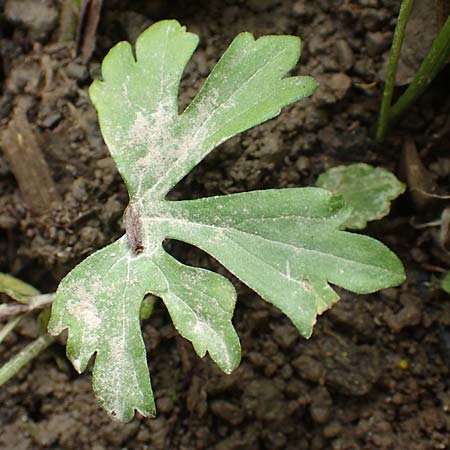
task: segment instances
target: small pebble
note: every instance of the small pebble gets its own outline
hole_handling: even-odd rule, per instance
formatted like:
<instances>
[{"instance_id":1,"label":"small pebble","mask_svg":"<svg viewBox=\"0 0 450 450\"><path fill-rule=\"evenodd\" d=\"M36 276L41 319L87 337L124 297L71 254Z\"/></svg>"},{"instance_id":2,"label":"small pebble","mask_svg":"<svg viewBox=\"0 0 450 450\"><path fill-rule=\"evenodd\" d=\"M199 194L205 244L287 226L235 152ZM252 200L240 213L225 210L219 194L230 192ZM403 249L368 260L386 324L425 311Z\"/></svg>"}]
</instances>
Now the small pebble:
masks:
<instances>
[{"instance_id":1,"label":"small pebble","mask_svg":"<svg viewBox=\"0 0 450 450\"><path fill-rule=\"evenodd\" d=\"M87 80L89 76L89 72L86 66L72 62L71 62L67 65L66 70L66 72L69 77L75 79L79 81L83 81Z\"/></svg>"},{"instance_id":2,"label":"small pebble","mask_svg":"<svg viewBox=\"0 0 450 450\"><path fill-rule=\"evenodd\" d=\"M354 63L354 56L353 51L347 42L347 41L343 39L338 39L335 44L339 68L344 71L347 71L351 69Z\"/></svg>"},{"instance_id":3,"label":"small pebble","mask_svg":"<svg viewBox=\"0 0 450 450\"><path fill-rule=\"evenodd\" d=\"M380 54L387 50L391 44L392 38L392 32L371 32L366 34L366 43L368 54L371 56L375 56Z\"/></svg>"},{"instance_id":4,"label":"small pebble","mask_svg":"<svg viewBox=\"0 0 450 450\"><path fill-rule=\"evenodd\" d=\"M341 434L341 433L343 429L342 425L338 422L336 421L332 421L324 427L323 432L323 436L328 439L336 437Z\"/></svg>"}]
</instances>

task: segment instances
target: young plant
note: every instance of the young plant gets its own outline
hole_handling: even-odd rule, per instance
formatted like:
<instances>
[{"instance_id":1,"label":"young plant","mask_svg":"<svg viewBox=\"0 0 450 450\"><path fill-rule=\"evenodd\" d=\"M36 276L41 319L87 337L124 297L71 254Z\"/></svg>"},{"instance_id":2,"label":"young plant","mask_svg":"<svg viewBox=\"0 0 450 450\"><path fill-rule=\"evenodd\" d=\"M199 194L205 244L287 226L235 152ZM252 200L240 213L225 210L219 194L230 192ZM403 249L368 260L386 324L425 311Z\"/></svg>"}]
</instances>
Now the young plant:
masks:
<instances>
[{"instance_id":1,"label":"young plant","mask_svg":"<svg viewBox=\"0 0 450 450\"><path fill-rule=\"evenodd\" d=\"M53 294L47 294L41 295L37 289L30 285L10 275L6 274L0 273L0 294L4 294L18 303L0 303L0 321L6 319L7 321L0 329L0 345L15 328L28 312L48 306L53 299ZM41 335L22 349L2 366L0 368L0 387L7 382L21 369L51 345L54 340L54 338L44 331L46 326L42 326L42 331Z\"/></svg>"},{"instance_id":2,"label":"young plant","mask_svg":"<svg viewBox=\"0 0 450 450\"><path fill-rule=\"evenodd\" d=\"M434 40L430 49L409 86L396 102L392 106L392 101L398 62L405 33L407 23L413 4L413 0L402 0L396 27L394 33L388 64L386 78L376 131L376 141L380 144L383 142L387 132L402 116L410 107L425 91L433 80L442 69L447 62L450 56L450 14L447 18L443 26Z\"/></svg>"},{"instance_id":3,"label":"young plant","mask_svg":"<svg viewBox=\"0 0 450 450\"><path fill-rule=\"evenodd\" d=\"M178 113L178 86L185 66L197 45L198 37L182 28L176 20L156 22L138 38L134 55L129 42L118 43L108 54L102 64L103 81L94 81L90 89L91 98L98 111L102 133L128 189L130 201L124 216L126 235L84 260L60 282L48 330L55 335L68 328L67 355L78 372L84 371L92 355L96 354L93 372L93 386L99 402L106 411L121 421L131 421L135 410L146 416L155 416L155 408L139 320L141 303L147 292L162 298L178 332L192 343L201 358L207 352L224 372L229 373L239 365L241 352L239 340L231 321L236 301L236 290L226 278L210 271L184 265L166 252L162 244L165 239L176 239L196 246L207 252L250 287L288 316L303 336L309 337L317 317L339 299L329 282L359 293L367 293L398 284L404 280L403 268L397 257L381 243L371 238L339 230L351 212L340 197L320 188L269 190L183 201L166 201L166 194L211 151L226 139L278 115L282 107L313 93L318 85L311 77L284 77L297 62L300 54L300 39L292 36L267 36L256 39L249 33L238 34L214 68L198 94L184 112Z\"/></svg>"},{"instance_id":4,"label":"young plant","mask_svg":"<svg viewBox=\"0 0 450 450\"><path fill-rule=\"evenodd\" d=\"M367 226L367 222L380 219L389 214L391 202L405 191L406 186L397 179L393 173L381 167L374 167L364 163L356 163L346 166L341 166L333 167L320 175L317 180L316 186L326 189L334 193L341 194L346 203L352 208L352 212L343 225L345 228L359 230L363 229Z\"/></svg>"}]
</instances>

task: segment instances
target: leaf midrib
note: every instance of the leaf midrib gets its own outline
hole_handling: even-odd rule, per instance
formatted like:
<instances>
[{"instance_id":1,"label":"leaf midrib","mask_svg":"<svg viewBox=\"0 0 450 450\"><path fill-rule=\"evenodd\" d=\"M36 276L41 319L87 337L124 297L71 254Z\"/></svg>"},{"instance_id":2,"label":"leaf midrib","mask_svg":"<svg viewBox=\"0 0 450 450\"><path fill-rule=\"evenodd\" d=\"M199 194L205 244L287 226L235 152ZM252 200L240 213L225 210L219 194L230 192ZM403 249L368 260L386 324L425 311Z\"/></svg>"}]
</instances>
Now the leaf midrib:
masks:
<instances>
[{"instance_id":1,"label":"leaf midrib","mask_svg":"<svg viewBox=\"0 0 450 450\"><path fill-rule=\"evenodd\" d=\"M256 70L248 79L235 90L214 109L208 117L196 130L191 139L195 143L195 139L219 111L236 95L245 87L263 70L280 56L285 53L288 49L285 47L272 58L268 60L265 64ZM151 187L147 191L144 195L164 196L171 187L178 182L180 177L177 175L171 175L171 172L175 171L187 161L180 156L159 180ZM179 120L187 116L193 104L195 107L195 98L182 114L178 116ZM232 119L221 125L218 130L214 130L216 135L219 131L231 121L242 114L241 112L238 116L234 115ZM191 169L190 167L185 170L185 174L189 173ZM187 150L183 154L190 155L192 153ZM248 110L254 108L254 104L246 109ZM202 88L197 95L201 94L203 87ZM203 146L204 142L198 147L200 148ZM206 153L203 148L202 154ZM198 121L198 116L195 122L196 124ZM171 184L168 186L164 186L169 183Z\"/></svg>"},{"instance_id":2,"label":"leaf midrib","mask_svg":"<svg viewBox=\"0 0 450 450\"><path fill-rule=\"evenodd\" d=\"M382 267L346 258L330 253L326 253L318 250L300 246L299 247L282 241L271 239L253 233L247 232L234 228L209 225L202 223L198 223L180 219L176 219L171 217L165 218L149 217L147 218L143 218L143 221L168 223L170 227L171 224L181 223L185 226L192 227L209 228L218 231L223 231L225 232L230 231L246 235L250 235L257 239L263 240L283 246L291 248L297 251L302 250L308 252L335 259L338 261L344 261L354 265L360 265L367 268L376 269L382 272L390 274L394 274L393 271ZM173 238L182 240L184 239L175 237ZM332 232L337 232L333 228ZM201 244L197 244L201 247ZM241 248L243 247L239 244Z\"/></svg>"}]
</instances>

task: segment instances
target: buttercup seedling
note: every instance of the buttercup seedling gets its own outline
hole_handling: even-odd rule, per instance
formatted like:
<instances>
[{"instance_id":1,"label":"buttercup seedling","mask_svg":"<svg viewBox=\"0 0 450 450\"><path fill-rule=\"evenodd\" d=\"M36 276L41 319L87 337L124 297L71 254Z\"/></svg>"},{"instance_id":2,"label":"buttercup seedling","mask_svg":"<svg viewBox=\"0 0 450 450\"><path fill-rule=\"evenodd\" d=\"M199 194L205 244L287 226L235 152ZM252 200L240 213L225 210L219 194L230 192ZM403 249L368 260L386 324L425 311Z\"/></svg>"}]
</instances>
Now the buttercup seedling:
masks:
<instances>
[{"instance_id":1,"label":"buttercup seedling","mask_svg":"<svg viewBox=\"0 0 450 450\"><path fill-rule=\"evenodd\" d=\"M48 329L55 335L68 328L67 354L77 370L82 373L94 353L93 386L98 400L106 411L121 421L131 421L135 410L146 416L154 416L156 412L149 375L146 352L140 329L139 313L144 296L149 292L162 299L179 333L191 342L199 356L209 355L225 373L230 373L239 365L241 353L239 340L231 321L236 301L236 292L230 281L214 272L182 264L164 250L162 244L165 239L176 239L197 246L211 255L262 297L285 313L305 338L310 336L317 316L336 303L338 296L329 283L360 293L367 293L398 284L404 280L403 268L397 257L386 246L371 238L341 230L351 211L340 196L318 188L298 188L258 191L195 200L167 201L166 194L211 151L226 139L276 116L282 107L312 94L318 85L313 78L301 76L286 77L287 72L295 66L300 56L300 39L292 36L266 36L256 39L249 33L240 33L227 49L190 105L180 114L178 108L178 86L184 69L198 42L198 37L172 20L155 23L138 38L134 55L130 43L118 43L108 54L102 64L102 78L91 85L90 94L98 113L103 136L128 189L130 200L125 217L126 235L86 259L61 280Z\"/></svg>"}]
</instances>

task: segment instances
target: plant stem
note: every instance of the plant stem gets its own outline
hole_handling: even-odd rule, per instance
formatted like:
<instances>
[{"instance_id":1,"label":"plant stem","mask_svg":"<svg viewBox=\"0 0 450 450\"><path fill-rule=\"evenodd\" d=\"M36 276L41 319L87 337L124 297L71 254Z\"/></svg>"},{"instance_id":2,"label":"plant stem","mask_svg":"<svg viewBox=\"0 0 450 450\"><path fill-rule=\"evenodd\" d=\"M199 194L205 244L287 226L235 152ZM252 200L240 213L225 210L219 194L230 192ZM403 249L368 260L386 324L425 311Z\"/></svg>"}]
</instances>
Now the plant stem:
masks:
<instances>
[{"instance_id":1,"label":"plant stem","mask_svg":"<svg viewBox=\"0 0 450 450\"><path fill-rule=\"evenodd\" d=\"M407 23L411 10L413 4L413 0L403 0L401 5L393 38L388 64L386 79L382 99L377 127L376 134L376 142L380 144L383 141L386 134L389 123L390 111L395 84L395 80L399 57L405 33Z\"/></svg>"},{"instance_id":2,"label":"plant stem","mask_svg":"<svg viewBox=\"0 0 450 450\"><path fill-rule=\"evenodd\" d=\"M0 330L0 345L6 337L15 327L20 321L21 320L23 316L19 316L17 317L9 320Z\"/></svg>"},{"instance_id":3,"label":"plant stem","mask_svg":"<svg viewBox=\"0 0 450 450\"><path fill-rule=\"evenodd\" d=\"M78 21L78 17L80 9L81 0L62 0L60 18L59 22L58 37L58 42L65 42L74 41L76 36Z\"/></svg>"},{"instance_id":4,"label":"plant stem","mask_svg":"<svg viewBox=\"0 0 450 450\"><path fill-rule=\"evenodd\" d=\"M0 368L0 386L1 386L11 379L17 372L47 348L54 340L54 338L48 334L44 334L29 344Z\"/></svg>"},{"instance_id":5,"label":"plant stem","mask_svg":"<svg viewBox=\"0 0 450 450\"><path fill-rule=\"evenodd\" d=\"M444 25L435 39L430 50L421 65L413 80L407 89L392 107L389 116L389 121L388 126L391 126L397 122L401 116L424 91L439 72L444 66L450 56L450 15Z\"/></svg>"},{"instance_id":6,"label":"plant stem","mask_svg":"<svg viewBox=\"0 0 450 450\"><path fill-rule=\"evenodd\" d=\"M0 318L2 318L24 313L36 309L40 309L52 304L55 298L54 292L49 294L44 294L35 296L27 300L28 304L18 304L14 303L8 304L4 304L0 305Z\"/></svg>"}]
</instances>

